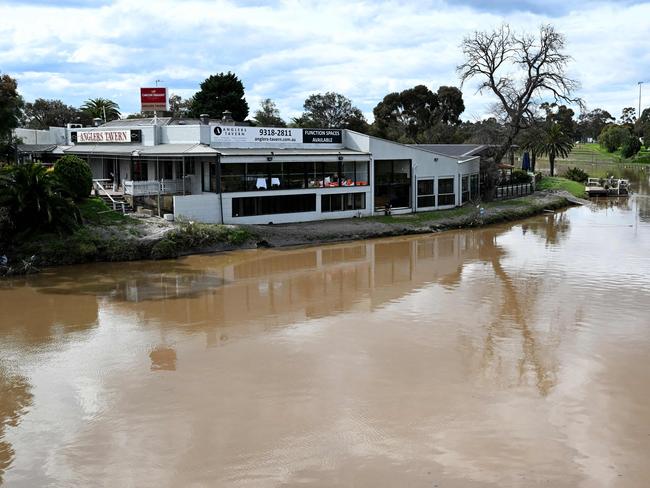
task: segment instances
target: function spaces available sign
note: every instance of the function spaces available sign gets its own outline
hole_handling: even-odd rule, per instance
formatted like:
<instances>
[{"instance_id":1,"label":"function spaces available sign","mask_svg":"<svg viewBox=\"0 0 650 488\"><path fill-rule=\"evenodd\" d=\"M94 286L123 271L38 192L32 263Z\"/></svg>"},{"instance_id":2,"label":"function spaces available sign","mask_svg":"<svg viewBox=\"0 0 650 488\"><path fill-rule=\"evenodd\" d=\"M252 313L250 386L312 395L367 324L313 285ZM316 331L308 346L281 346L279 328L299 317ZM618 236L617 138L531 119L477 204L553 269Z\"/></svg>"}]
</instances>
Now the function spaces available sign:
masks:
<instances>
[{"instance_id":1,"label":"function spaces available sign","mask_svg":"<svg viewBox=\"0 0 650 488\"><path fill-rule=\"evenodd\" d=\"M167 89L162 87L156 87L152 88L140 88L141 104L141 112L150 111L167 111Z\"/></svg>"},{"instance_id":2,"label":"function spaces available sign","mask_svg":"<svg viewBox=\"0 0 650 488\"><path fill-rule=\"evenodd\" d=\"M303 129L303 143L317 143L338 144L342 143L342 129Z\"/></svg>"},{"instance_id":3,"label":"function spaces available sign","mask_svg":"<svg viewBox=\"0 0 650 488\"><path fill-rule=\"evenodd\" d=\"M221 126L217 125L212 127L212 133L211 138L213 143L239 143L254 146L262 146L278 144L342 144L342 129L309 129L287 128L273 128L238 126Z\"/></svg>"},{"instance_id":4,"label":"function spaces available sign","mask_svg":"<svg viewBox=\"0 0 650 488\"><path fill-rule=\"evenodd\" d=\"M76 135L76 141L72 142L83 143L126 143L131 142L131 130L95 130L91 131L78 131L71 133Z\"/></svg>"}]
</instances>

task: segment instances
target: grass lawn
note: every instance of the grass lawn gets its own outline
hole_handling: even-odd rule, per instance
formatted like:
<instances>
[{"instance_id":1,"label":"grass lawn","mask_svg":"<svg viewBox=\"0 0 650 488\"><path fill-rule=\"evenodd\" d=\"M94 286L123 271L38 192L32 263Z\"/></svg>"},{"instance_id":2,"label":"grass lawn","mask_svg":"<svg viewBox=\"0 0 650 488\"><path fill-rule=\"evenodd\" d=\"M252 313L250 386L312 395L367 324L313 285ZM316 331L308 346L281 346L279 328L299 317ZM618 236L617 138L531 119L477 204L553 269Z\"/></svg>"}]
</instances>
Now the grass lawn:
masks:
<instances>
[{"instance_id":1,"label":"grass lawn","mask_svg":"<svg viewBox=\"0 0 650 488\"><path fill-rule=\"evenodd\" d=\"M543 190L550 190L552 189L565 190L579 198L584 198L585 194L584 188L584 184L563 178L559 177L543 177L537 188Z\"/></svg>"},{"instance_id":2,"label":"grass lawn","mask_svg":"<svg viewBox=\"0 0 650 488\"><path fill-rule=\"evenodd\" d=\"M114 211L103 202L100 198L92 197L78 204L77 205L81 213L84 222L90 224L99 226L124 224L129 223L138 223L138 221L120 213Z\"/></svg>"}]
</instances>

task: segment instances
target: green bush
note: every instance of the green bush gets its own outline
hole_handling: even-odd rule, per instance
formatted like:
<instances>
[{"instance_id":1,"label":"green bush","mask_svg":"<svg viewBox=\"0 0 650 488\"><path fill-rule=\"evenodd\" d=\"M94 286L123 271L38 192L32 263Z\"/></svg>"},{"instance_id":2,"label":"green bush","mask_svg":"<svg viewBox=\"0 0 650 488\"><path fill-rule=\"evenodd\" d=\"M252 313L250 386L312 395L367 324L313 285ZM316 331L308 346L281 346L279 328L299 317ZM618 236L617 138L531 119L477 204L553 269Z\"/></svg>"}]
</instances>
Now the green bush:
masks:
<instances>
[{"instance_id":1,"label":"green bush","mask_svg":"<svg viewBox=\"0 0 650 488\"><path fill-rule=\"evenodd\" d=\"M153 245L150 256L154 259L164 259L177 257L184 252L209 248L218 244L225 243L234 245L238 245L243 243L250 238L250 234L246 230L239 228L231 228L227 226L195 223L182 223L178 229L168 232L160 241Z\"/></svg>"},{"instance_id":2,"label":"green bush","mask_svg":"<svg viewBox=\"0 0 650 488\"><path fill-rule=\"evenodd\" d=\"M530 175L526 172L521 170L513 170L511 176L510 180L512 184L521 184L530 183L532 179Z\"/></svg>"},{"instance_id":3,"label":"green bush","mask_svg":"<svg viewBox=\"0 0 650 488\"><path fill-rule=\"evenodd\" d=\"M66 155L56 161L54 167L54 173L59 181L69 194L76 202L80 202L89 197L92 189L92 174L89 165L82 159L73 155Z\"/></svg>"},{"instance_id":4,"label":"green bush","mask_svg":"<svg viewBox=\"0 0 650 488\"><path fill-rule=\"evenodd\" d=\"M581 183L586 182L589 176L586 172L581 169L577 167L572 168L568 168L564 174L564 178Z\"/></svg>"},{"instance_id":5,"label":"green bush","mask_svg":"<svg viewBox=\"0 0 650 488\"><path fill-rule=\"evenodd\" d=\"M599 144L609 152L615 152L620 147L624 145L631 137L630 131L626 128L614 125L604 129L599 136L598 140Z\"/></svg>"},{"instance_id":6,"label":"green bush","mask_svg":"<svg viewBox=\"0 0 650 488\"><path fill-rule=\"evenodd\" d=\"M621 153L624 158L630 158L637 154L641 149L641 143L637 136L632 136L623 144Z\"/></svg>"},{"instance_id":7,"label":"green bush","mask_svg":"<svg viewBox=\"0 0 650 488\"><path fill-rule=\"evenodd\" d=\"M21 239L38 232L47 232L70 233L80 226L81 217L78 209L70 198L64 195L65 191L60 186L60 181L49 172L39 163L17 165L8 165L0 169L0 207L4 207L3 216L3 229L11 229L12 236L2 236L7 239L14 237Z\"/></svg>"}]
</instances>

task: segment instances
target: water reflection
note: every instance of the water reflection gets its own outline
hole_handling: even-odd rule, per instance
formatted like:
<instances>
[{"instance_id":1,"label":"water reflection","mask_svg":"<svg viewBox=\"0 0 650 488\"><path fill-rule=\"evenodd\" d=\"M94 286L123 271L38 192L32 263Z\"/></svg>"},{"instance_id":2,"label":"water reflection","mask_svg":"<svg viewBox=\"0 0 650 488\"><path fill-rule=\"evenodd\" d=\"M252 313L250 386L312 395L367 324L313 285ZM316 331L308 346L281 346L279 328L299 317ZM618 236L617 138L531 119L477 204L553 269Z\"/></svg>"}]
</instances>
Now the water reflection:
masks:
<instances>
[{"instance_id":1,"label":"water reflection","mask_svg":"<svg viewBox=\"0 0 650 488\"><path fill-rule=\"evenodd\" d=\"M458 486L613 486L621 473L630 486L641 486L649 473L643 467L650 440L638 426L650 422L647 392L650 377L644 362L650 349L647 315L650 227L637 222L639 195L532 218L518 224L408 238L383 239L301 249L247 251L170 261L74 266L3 283L0 294L0 468L8 486L90 486L101 478L116 486L176 486L387 485L431 486L434 479Z\"/></svg>"},{"instance_id":2,"label":"water reflection","mask_svg":"<svg viewBox=\"0 0 650 488\"><path fill-rule=\"evenodd\" d=\"M6 365L0 365L0 485L3 481L3 476L12 463L15 453L10 443L5 440L5 434L7 427L16 427L32 402L33 397L30 391L30 386L26 378L20 376L12 375L6 370Z\"/></svg>"}]
</instances>

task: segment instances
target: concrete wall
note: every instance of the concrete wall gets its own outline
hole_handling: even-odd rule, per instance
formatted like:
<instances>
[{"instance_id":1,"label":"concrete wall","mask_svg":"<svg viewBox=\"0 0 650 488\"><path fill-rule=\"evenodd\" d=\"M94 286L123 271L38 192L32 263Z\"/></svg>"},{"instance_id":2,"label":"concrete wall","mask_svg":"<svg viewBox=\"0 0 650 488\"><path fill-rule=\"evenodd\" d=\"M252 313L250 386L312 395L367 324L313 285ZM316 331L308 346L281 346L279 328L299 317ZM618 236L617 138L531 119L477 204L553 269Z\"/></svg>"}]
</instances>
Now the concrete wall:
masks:
<instances>
[{"instance_id":1,"label":"concrete wall","mask_svg":"<svg viewBox=\"0 0 650 488\"><path fill-rule=\"evenodd\" d=\"M221 223L219 195L211 193L206 193L197 195L177 196L173 196L174 208L174 213L175 219L180 219L191 220L206 223Z\"/></svg>"},{"instance_id":2,"label":"concrete wall","mask_svg":"<svg viewBox=\"0 0 650 488\"><path fill-rule=\"evenodd\" d=\"M14 136L21 139L23 144L60 144L62 145L66 143L65 134L65 128L52 127L47 130L40 130L21 128L14 129Z\"/></svg>"},{"instance_id":3,"label":"concrete wall","mask_svg":"<svg viewBox=\"0 0 650 488\"><path fill-rule=\"evenodd\" d=\"M175 125L173 126L164 126L160 128L160 143L165 144L195 144L201 142L201 128L208 126L194 125L189 125L185 126L181 125Z\"/></svg>"}]
</instances>

